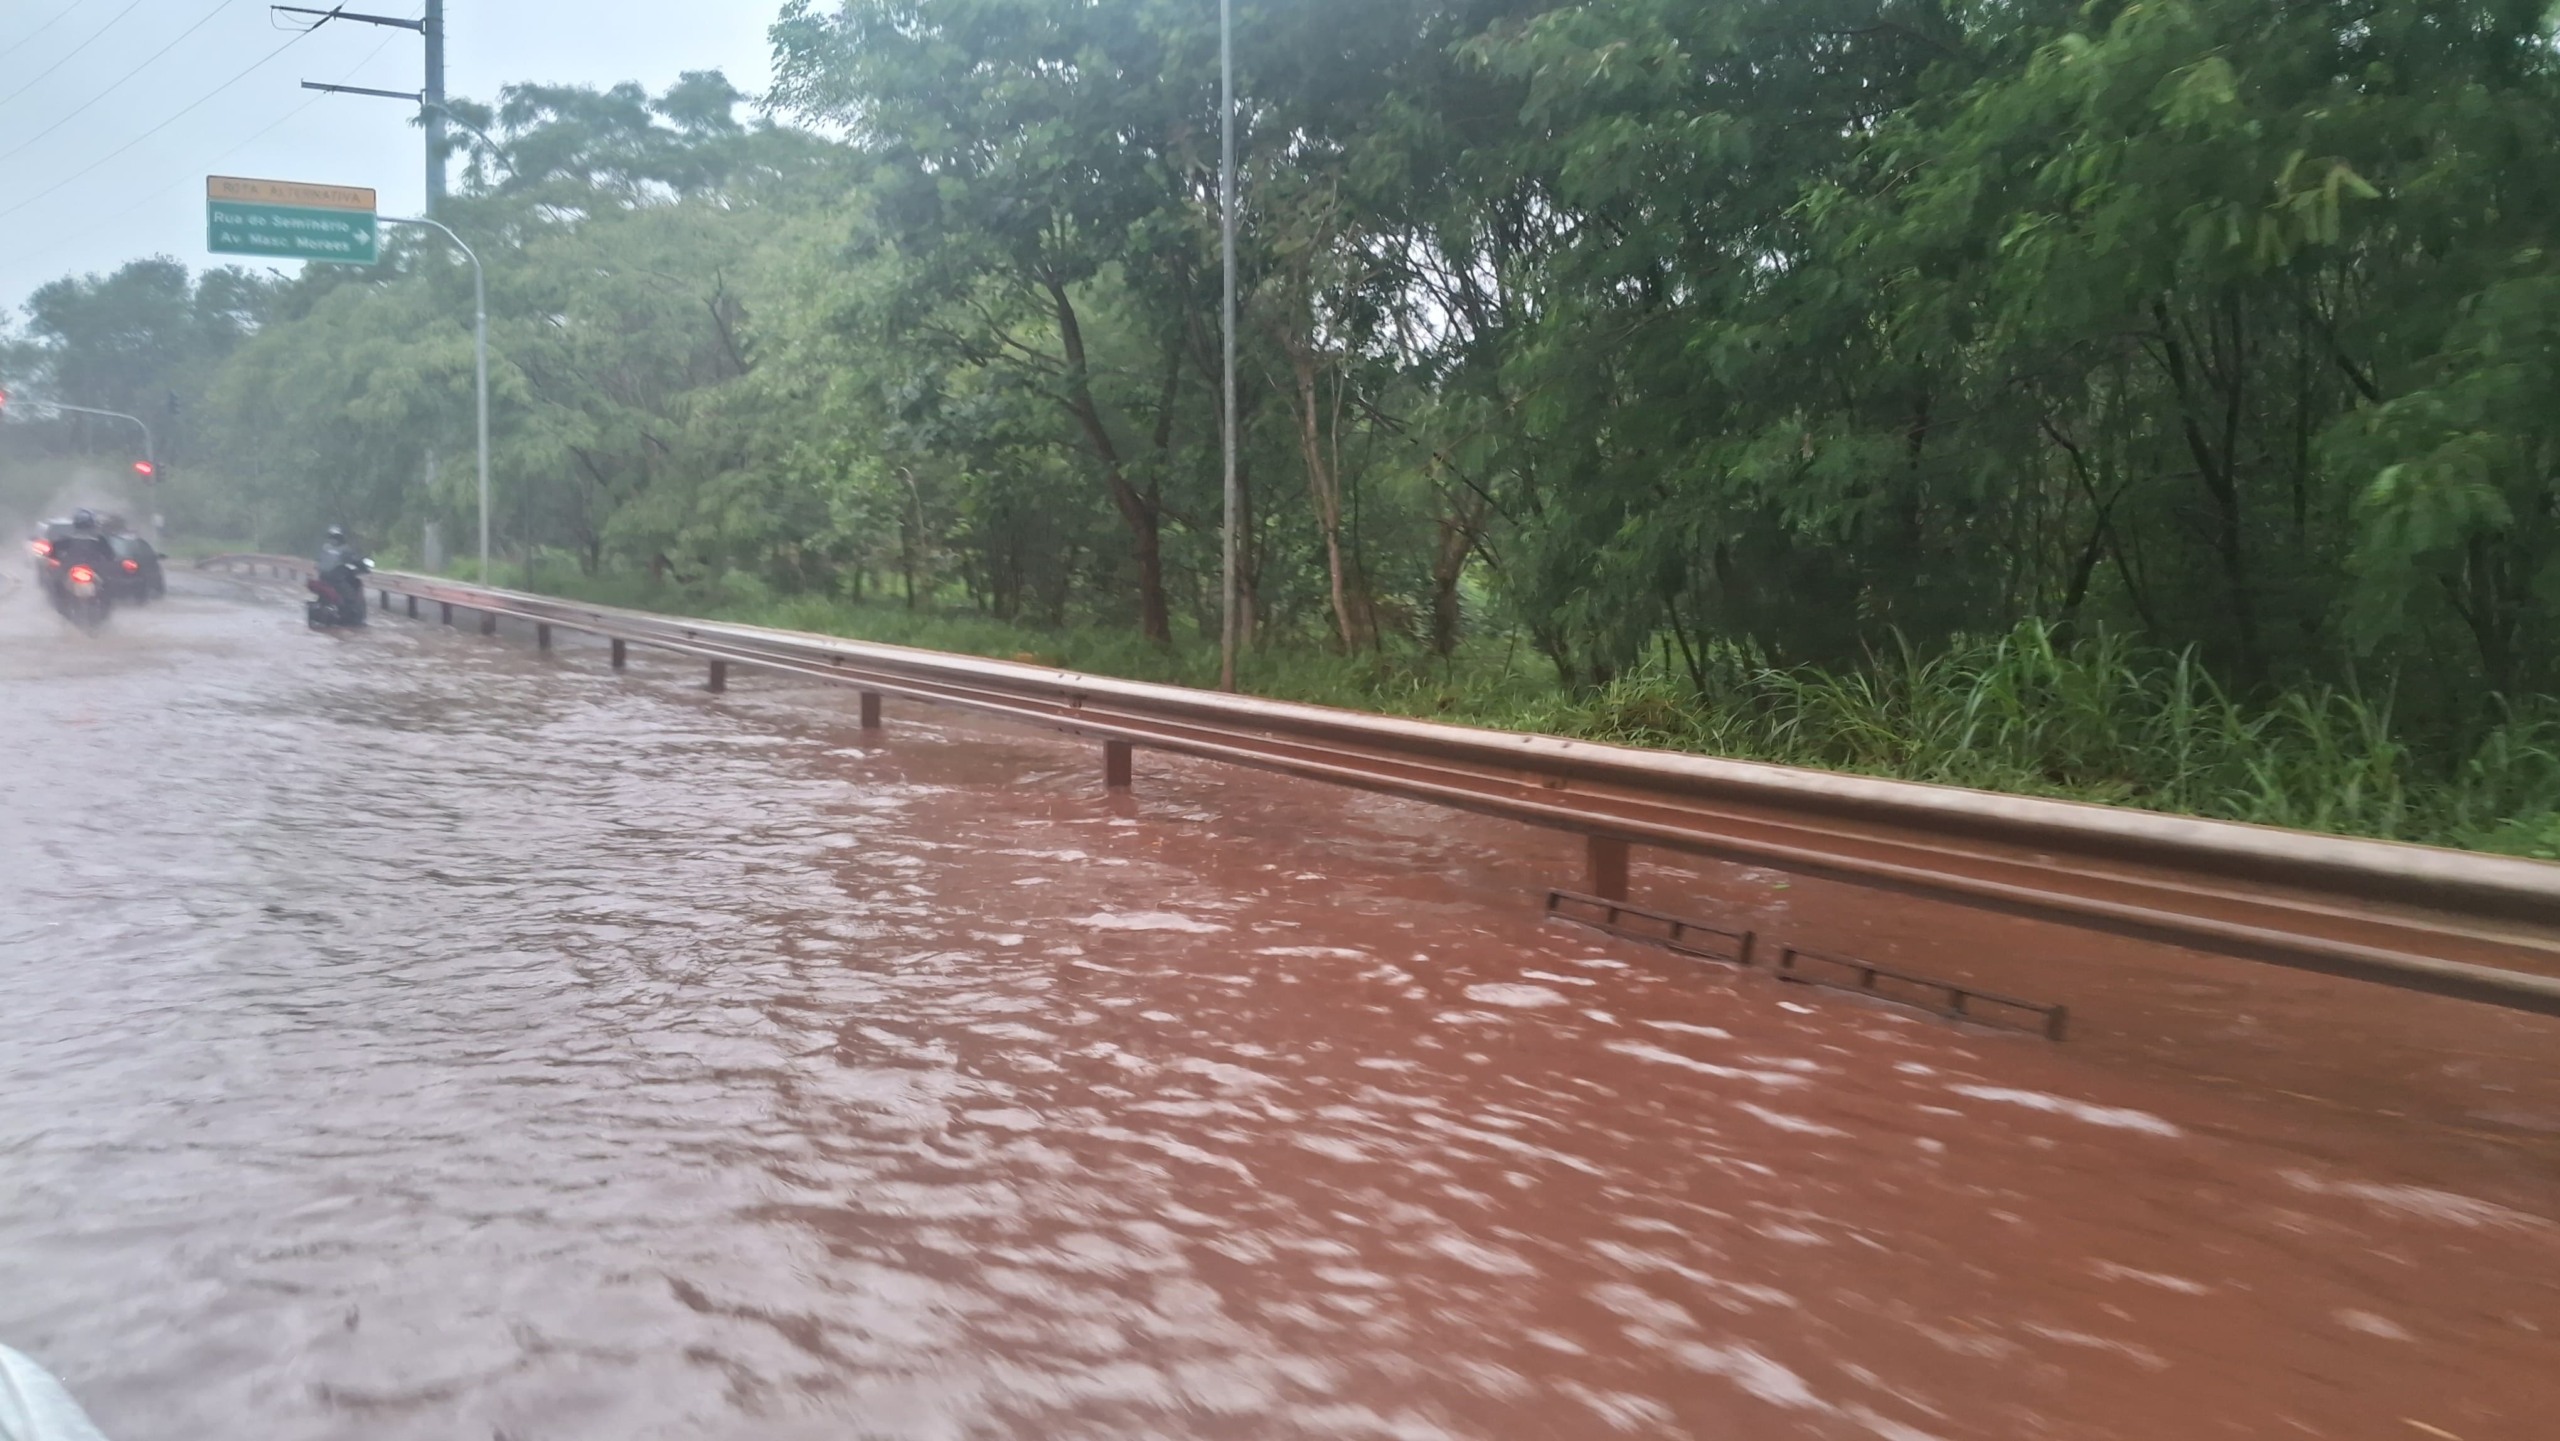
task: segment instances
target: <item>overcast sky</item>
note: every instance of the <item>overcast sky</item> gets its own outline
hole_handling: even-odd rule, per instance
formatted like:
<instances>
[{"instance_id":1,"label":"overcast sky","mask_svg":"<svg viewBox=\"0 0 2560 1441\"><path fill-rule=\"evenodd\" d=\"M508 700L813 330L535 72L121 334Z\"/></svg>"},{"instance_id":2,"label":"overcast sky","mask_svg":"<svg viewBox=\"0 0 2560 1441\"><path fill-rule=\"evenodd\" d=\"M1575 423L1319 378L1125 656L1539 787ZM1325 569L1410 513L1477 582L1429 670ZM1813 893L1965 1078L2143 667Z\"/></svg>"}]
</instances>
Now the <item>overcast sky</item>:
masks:
<instances>
[{"instance_id":1,"label":"overcast sky","mask_svg":"<svg viewBox=\"0 0 2560 1441\"><path fill-rule=\"evenodd\" d=\"M411 104L300 90L303 79L412 91L420 89L423 57L416 32L337 21L298 38L262 0L0 0L0 308L11 318L33 288L67 273L108 271L133 258L165 253L196 267L206 266L203 179L210 173L375 187L384 214L417 214L423 191L423 154ZM770 80L765 34L779 0L446 0L448 93L488 101L504 85L526 81L604 85L635 79L657 92L686 70L720 68L743 90L758 94ZM344 0L349 10L415 19L421 0ZM295 0L314 9L339 0Z\"/></svg>"}]
</instances>

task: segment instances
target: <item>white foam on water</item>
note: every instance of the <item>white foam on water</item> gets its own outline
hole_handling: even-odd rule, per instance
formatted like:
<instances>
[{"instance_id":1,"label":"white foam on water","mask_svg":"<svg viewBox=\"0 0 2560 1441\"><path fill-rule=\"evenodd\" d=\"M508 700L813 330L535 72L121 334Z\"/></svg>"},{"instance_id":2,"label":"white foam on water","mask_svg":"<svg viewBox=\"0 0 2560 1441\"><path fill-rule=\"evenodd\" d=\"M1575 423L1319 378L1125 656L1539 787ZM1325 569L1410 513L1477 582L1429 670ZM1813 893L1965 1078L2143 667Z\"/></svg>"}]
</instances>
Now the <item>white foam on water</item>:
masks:
<instances>
[{"instance_id":1,"label":"white foam on water","mask_svg":"<svg viewBox=\"0 0 2560 1441\"><path fill-rule=\"evenodd\" d=\"M1797 1373L1746 1346L1682 1342L1670 1349L1677 1360L1695 1370L1723 1376L1754 1397L1774 1405L1792 1409L1830 1410Z\"/></svg>"},{"instance_id":2,"label":"white foam on water","mask_svg":"<svg viewBox=\"0 0 2560 1441\"><path fill-rule=\"evenodd\" d=\"M2390 1212L2472 1228L2547 1228L2553 1223L2540 1217L2468 1196L2424 1187L2357 1182L2329 1182L2301 1171L2285 1171L2282 1177L2297 1190L2360 1200Z\"/></svg>"},{"instance_id":3,"label":"white foam on water","mask_svg":"<svg viewBox=\"0 0 2560 1441\"><path fill-rule=\"evenodd\" d=\"M2332 1313L2339 1323L2351 1330L2385 1339L2408 1342L2417 1340L2409 1331L2387 1318L2372 1312L2351 1308L2342 1308Z\"/></svg>"},{"instance_id":4,"label":"white foam on water","mask_svg":"<svg viewBox=\"0 0 2560 1441\"><path fill-rule=\"evenodd\" d=\"M2169 1362L2145 1347L2067 1328L2049 1326L2037 1323L2025 1323L2021 1329L2037 1336L2063 1344L2121 1354L2147 1369L2156 1371L2166 1369Z\"/></svg>"},{"instance_id":5,"label":"white foam on water","mask_svg":"<svg viewBox=\"0 0 2560 1441\"><path fill-rule=\"evenodd\" d=\"M2137 1269L2103 1261L2092 1262L2092 1272L2104 1279L2133 1281L2188 1295L2208 1295L2213 1288L2201 1283L2174 1275Z\"/></svg>"},{"instance_id":6,"label":"white foam on water","mask_svg":"<svg viewBox=\"0 0 2560 1441\"><path fill-rule=\"evenodd\" d=\"M1642 1023L1652 1028L1720 1040L1730 1041L1735 1039L1732 1033L1719 1027L1666 1020L1649 1020Z\"/></svg>"},{"instance_id":7,"label":"white foam on water","mask_svg":"<svg viewBox=\"0 0 2560 1441\"><path fill-rule=\"evenodd\" d=\"M1888 1418L1861 1404L1851 1403L1841 1407L1842 1413L1866 1427L1883 1441L1944 1441L1939 1436Z\"/></svg>"},{"instance_id":8,"label":"white foam on water","mask_svg":"<svg viewBox=\"0 0 2560 1441\"><path fill-rule=\"evenodd\" d=\"M1772 1110L1747 1102L1737 1102L1734 1108L1777 1129L1797 1134L1830 1137L1840 1137L1849 1134L1841 1129L1805 1118Z\"/></svg>"},{"instance_id":9,"label":"white foam on water","mask_svg":"<svg viewBox=\"0 0 2560 1441\"><path fill-rule=\"evenodd\" d=\"M2167 1137L2180 1137L2185 1133L2170 1121L2137 1109L2101 1106L2036 1091L1958 1083L1948 1088L1954 1093L1975 1099L2014 1105L2068 1117L2094 1125Z\"/></svg>"},{"instance_id":10,"label":"white foam on water","mask_svg":"<svg viewBox=\"0 0 2560 1441\"><path fill-rule=\"evenodd\" d=\"M1783 1072L1752 1070L1721 1065L1694 1059L1660 1047L1633 1041L1610 1041L1603 1044L1605 1049L1635 1058L1678 1067L1702 1074L1724 1079L1747 1080L1775 1088L1795 1087L1810 1084L1804 1077Z\"/></svg>"},{"instance_id":11,"label":"white foam on water","mask_svg":"<svg viewBox=\"0 0 2560 1441\"><path fill-rule=\"evenodd\" d=\"M1427 1249L1484 1274L1518 1276L1536 1274L1536 1268L1524 1259L1508 1251L1486 1246L1459 1236L1443 1234L1424 1243Z\"/></svg>"},{"instance_id":12,"label":"white foam on water","mask_svg":"<svg viewBox=\"0 0 2560 1441\"><path fill-rule=\"evenodd\" d=\"M1516 1008L1541 1008L1567 1004L1567 998L1561 993L1545 986L1510 983L1488 983L1468 987L1464 993L1469 999L1480 1003Z\"/></svg>"},{"instance_id":13,"label":"white foam on water","mask_svg":"<svg viewBox=\"0 0 2560 1441\"><path fill-rule=\"evenodd\" d=\"M1167 911L1127 912L1102 911L1075 920L1071 923L1098 930L1141 932L1147 931L1198 934L1225 933L1229 927L1198 920L1180 913Z\"/></svg>"}]
</instances>

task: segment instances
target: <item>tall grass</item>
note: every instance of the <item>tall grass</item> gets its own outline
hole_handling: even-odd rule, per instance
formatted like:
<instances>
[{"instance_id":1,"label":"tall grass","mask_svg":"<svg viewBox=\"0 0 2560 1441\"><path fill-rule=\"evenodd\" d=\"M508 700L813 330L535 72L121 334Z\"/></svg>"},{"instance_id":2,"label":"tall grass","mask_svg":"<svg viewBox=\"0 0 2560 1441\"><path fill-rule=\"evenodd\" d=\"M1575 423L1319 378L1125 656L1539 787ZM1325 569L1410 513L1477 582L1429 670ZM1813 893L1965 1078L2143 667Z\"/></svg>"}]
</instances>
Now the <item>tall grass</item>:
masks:
<instances>
[{"instance_id":1,"label":"tall grass","mask_svg":"<svg viewBox=\"0 0 2560 1441\"><path fill-rule=\"evenodd\" d=\"M2263 705L2230 696L2190 656L2151 650L2107 634L2065 645L2050 628L2030 621L2003 635L1963 639L1932 653L1904 647L1851 671L1772 666L1733 648L1712 654L1704 687L1666 664L1642 668L1595 694L1570 695L1515 645L1479 639L1452 660L1394 651L1346 656L1315 647L1270 647L1249 656L1241 681L1254 694L1636 745L2338 833L2415 841L2560 859L2560 705L2545 698L2506 704L2476 743L2417 745L2396 727L2388 704L2329 687L2296 688ZM1216 647L1199 641L1158 648L1116 628L1032 629L979 615L774 595L750 578L686 587L653 587L642 577L607 577L557 582L554 587L589 599L1194 686L1215 683Z\"/></svg>"}]
</instances>

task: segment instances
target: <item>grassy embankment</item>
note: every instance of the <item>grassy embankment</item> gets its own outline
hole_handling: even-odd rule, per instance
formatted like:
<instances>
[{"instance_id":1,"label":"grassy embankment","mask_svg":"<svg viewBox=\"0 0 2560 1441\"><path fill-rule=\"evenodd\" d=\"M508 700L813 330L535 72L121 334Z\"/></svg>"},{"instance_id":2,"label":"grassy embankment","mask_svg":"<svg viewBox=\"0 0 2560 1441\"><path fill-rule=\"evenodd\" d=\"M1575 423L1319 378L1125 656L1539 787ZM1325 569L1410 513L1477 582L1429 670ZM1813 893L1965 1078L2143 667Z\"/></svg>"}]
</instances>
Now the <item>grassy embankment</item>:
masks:
<instances>
[{"instance_id":1,"label":"grassy embankment","mask_svg":"<svg viewBox=\"0 0 2560 1441\"><path fill-rule=\"evenodd\" d=\"M1965 640L1938 654L1894 653L1855 673L1772 667L1723 656L1705 694L1669 666L1652 665L1593 695L1568 695L1533 651L1503 640L1477 641L1447 662L1409 651L1346 657L1314 646L1267 649L1248 657L1244 688L1268 697L1991 790L2104 802L2177 813L2560 859L2560 707L2520 705L2463 756L2431 755L2398 733L2385 706L2330 688L2295 690L2264 706L2235 700L2187 658L2104 638L2066 647L2032 623L2006 635ZM1046 631L977 614L768 594L753 582L656 587L640 576L585 578L553 571L544 588L600 602L995 657L1018 657L1099 674L1192 685L1215 683L1215 643L1152 647L1125 631L1095 626Z\"/></svg>"}]
</instances>

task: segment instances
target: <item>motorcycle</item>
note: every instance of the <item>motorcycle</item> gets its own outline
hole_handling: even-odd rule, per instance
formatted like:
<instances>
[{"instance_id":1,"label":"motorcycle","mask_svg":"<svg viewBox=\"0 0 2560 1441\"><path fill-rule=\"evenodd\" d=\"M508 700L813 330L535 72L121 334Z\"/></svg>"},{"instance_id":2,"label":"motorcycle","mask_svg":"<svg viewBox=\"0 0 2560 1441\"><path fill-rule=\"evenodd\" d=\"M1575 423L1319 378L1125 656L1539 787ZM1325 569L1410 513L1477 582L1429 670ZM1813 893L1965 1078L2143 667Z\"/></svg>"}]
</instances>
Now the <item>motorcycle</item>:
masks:
<instances>
[{"instance_id":1,"label":"motorcycle","mask_svg":"<svg viewBox=\"0 0 2560 1441\"><path fill-rule=\"evenodd\" d=\"M367 604L361 577L375 569L370 558L356 558L344 561L322 572L306 583L315 598L306 603L306 620L309 628L362 627L367 624Z\"/></svg>"},{"instance_id":2,"label":"motorcycle","mask_svg":"<svg viewBox=\"0 0 2560 1441\"><path fill-rule=\"evenodd\" d=\"M52 590L52 599L57 612L80 629L93 632L105 623L111 606L105 583L97 569L85 562L75 562L68 566Z\"/></svg>"}]
</instances>

